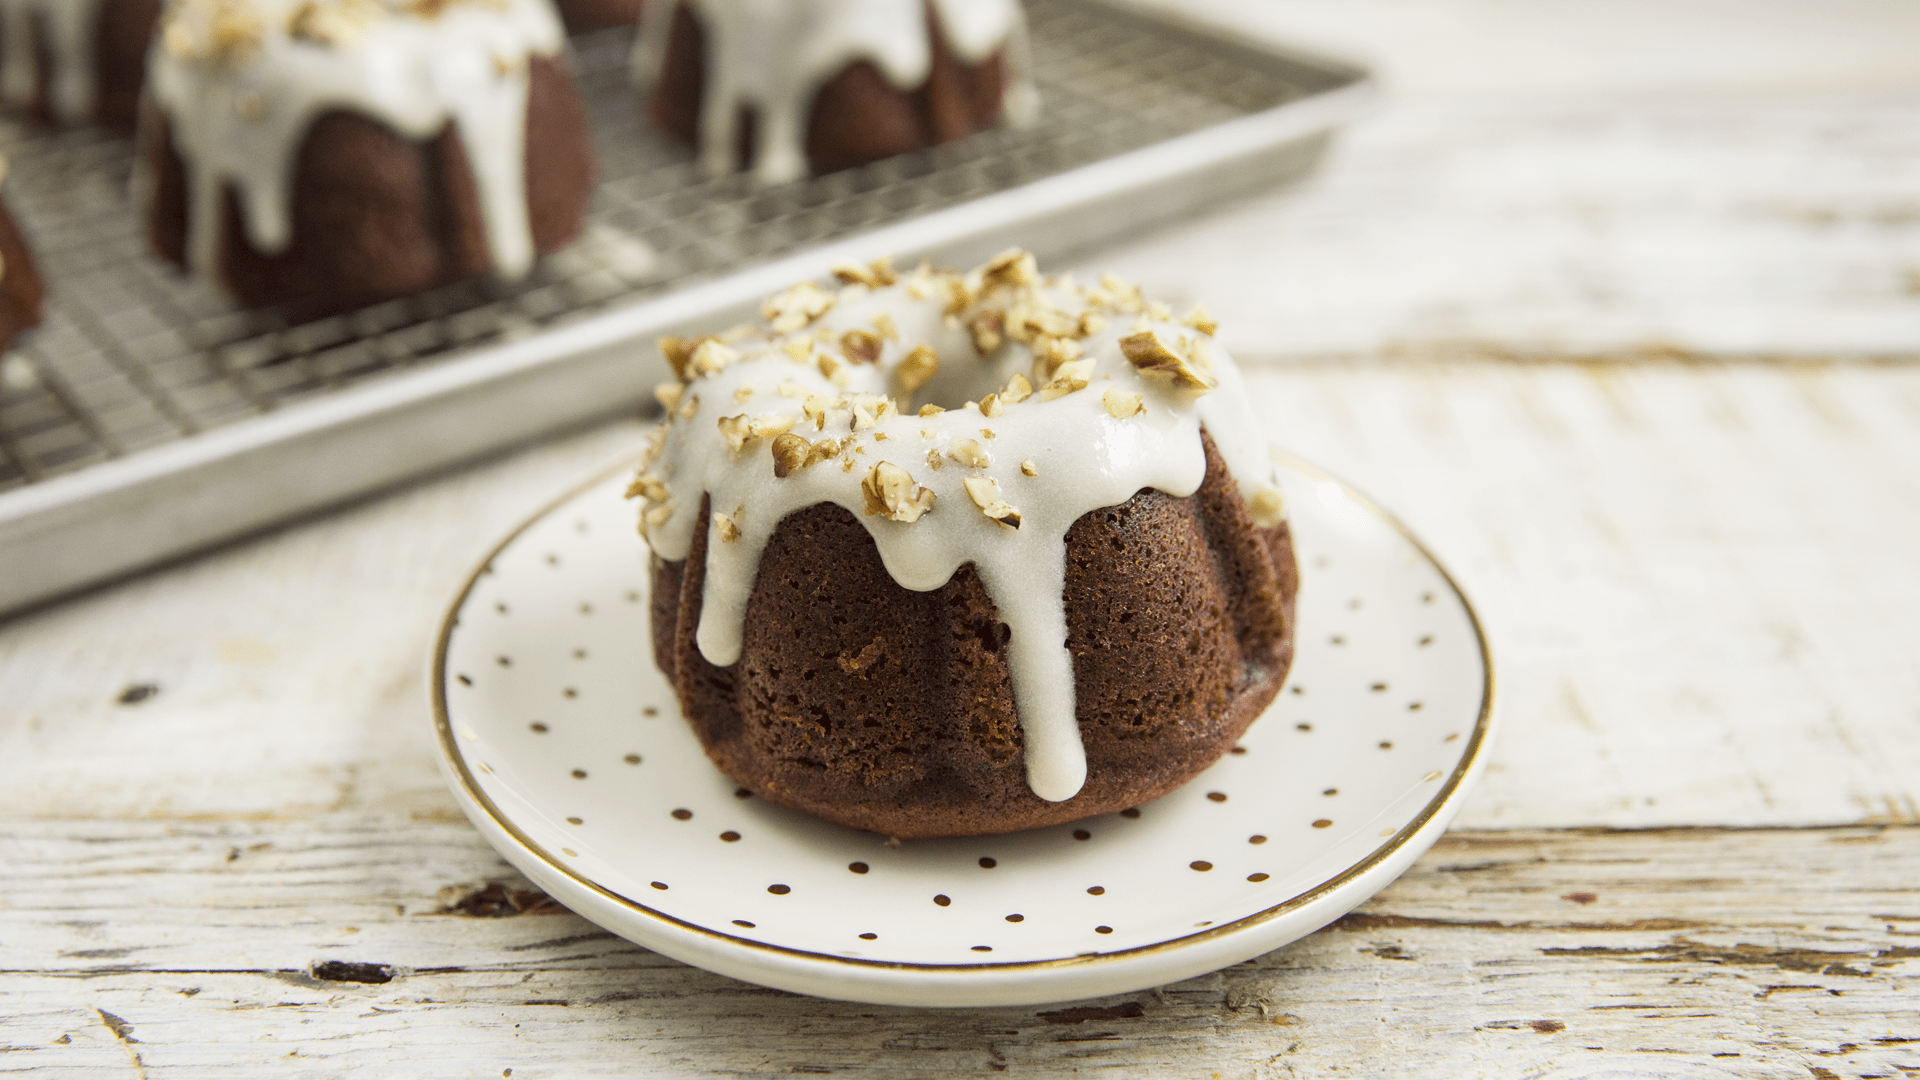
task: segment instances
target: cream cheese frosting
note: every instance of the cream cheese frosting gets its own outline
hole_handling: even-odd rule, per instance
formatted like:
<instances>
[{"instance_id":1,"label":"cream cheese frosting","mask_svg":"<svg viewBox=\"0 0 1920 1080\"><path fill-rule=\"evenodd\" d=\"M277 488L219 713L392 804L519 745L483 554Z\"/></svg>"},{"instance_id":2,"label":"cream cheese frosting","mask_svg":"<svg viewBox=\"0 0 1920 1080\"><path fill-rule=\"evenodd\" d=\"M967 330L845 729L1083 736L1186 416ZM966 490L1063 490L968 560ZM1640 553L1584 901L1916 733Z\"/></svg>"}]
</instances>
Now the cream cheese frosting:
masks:
<instances>
[{"instance_id":1,"label":"cream cheese frosting","mask_svg":"<svg viewBox=\"0 0 1920 1080\"><path fill-rule=\"evenodd\" d=\"M1094 285L1040 276L1031 255L1013 250L966 274L928 268L898 276L887 263L836 267L837 288L804 283L768 301L760 322L715 337L661 342L678 377L656 391L669 414L630 493L644 498L641 528L657 557L672 562L689 557L697 529L707 531L706 575L696 642L705 660L723 668L737 662L761 553L783 517L817 503L842 505L865 525L894 581L911 591L937 590L963 565L973 564L1009 630L1008 665L1023 733L1029 786L1039 798L1062 802L1080 791L1086 778L1064 601L1067 530L1087 512L1123 503L1145 487L1184 497L1200 488L1206 469L1201 429L1211 435L1258 524L1277 525L1284 513L1267 444L1237 368L1213 339L1212 319L1199 307L1182 319L1111 276Z\"/></svg>"},{"instance_id":2,"label":"cream cheese frosting","mask_svg":"<svg viewBox=\"0 0 1920 1080\"><path fill-rule=\"evenodd\" d=\"M804 146L814 93L853 62L870 61L897 90L912 91L927 82L934 59L928 19L929 7L949 48L966 64L978 64L1004 48L1009 75L1002 113L1015 126L1030 123L1038 113L1038 97L1033 85L1024 14L1016 0L756 0L681 0L702 23L706 36L699 156L704 171L716 177L733 171L742 108L752 107L757 117L752 175L762 184L784 183L807 175ZM660 68L674 3L649 4L636 65L646 81Z\"/></svg>"},{"instance_id":3,"label":"cream cheese frosting","mask_svg":"<svg viewBox=\"0 0 1920 1080\"><path fill-rule=\"evenodd\" d=\"M535 251L525 194L525 123L531 58L559 55L565 47L564 30L549 0L176 0L165 14L150 62L150 97L164 113L190 178L188 261L197 272L211 276L215 270L223 194L229 185L238 192L243 226L253 248L269 255L284 251L292 240L291 190L300 147L311 124L324 113L338 109L372 118L409 140L427 140L452 123L471 167L493 268L504 277L522 277L533 265Z\"/></svg>"},{"instance_id":4,"label":"cream cheese frosting","mask_svg":"<svg viewBox=\"0 0 1920 1080\"><path fill-rule=\"evenodd\" d=\"M55 118L70 124L92 120L96 107L95 45L101 0L0 0L0 100L15 108L33 104L42 88L42 51L49 67L48 103Z\"/></svg>"}]
</instances>

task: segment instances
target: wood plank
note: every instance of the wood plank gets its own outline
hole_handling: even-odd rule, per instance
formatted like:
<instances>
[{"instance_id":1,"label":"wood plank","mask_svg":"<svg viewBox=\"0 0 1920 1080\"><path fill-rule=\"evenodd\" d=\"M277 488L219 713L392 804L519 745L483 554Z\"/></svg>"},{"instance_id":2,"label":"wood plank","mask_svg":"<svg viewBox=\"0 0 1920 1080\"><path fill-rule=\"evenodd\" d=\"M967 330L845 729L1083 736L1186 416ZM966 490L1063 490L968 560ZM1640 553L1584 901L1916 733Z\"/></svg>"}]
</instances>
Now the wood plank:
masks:
<instances>
[{"instance_id":1,"label":"wood plank","mask_svg":"<svg viewBox=\"0 0 1920 1080\"><path fill-rule=\"evenodd\" d=\"M336 813L298 824L44 822L15 829L3 852L9 873L0 927L6 958L0 986L0 1073L205 1077L382 1075L487 1076L735 1075L772 1072L895 1077L1030 1071L1249 1077L1353 1075L1893 1076L1920 1075L1920 827L1804 830L1528 831L1454 833L1377 899L1317 935L1233 969L1152 991L1066 1006L940 1011L849 1005L768 991L680 966L564 915L476 918L431 915L463 882L518 881L464 825ZM330 960L363 966L342 973L386 983L313 979L313 964Z\"/></svg>"}]
</instances>

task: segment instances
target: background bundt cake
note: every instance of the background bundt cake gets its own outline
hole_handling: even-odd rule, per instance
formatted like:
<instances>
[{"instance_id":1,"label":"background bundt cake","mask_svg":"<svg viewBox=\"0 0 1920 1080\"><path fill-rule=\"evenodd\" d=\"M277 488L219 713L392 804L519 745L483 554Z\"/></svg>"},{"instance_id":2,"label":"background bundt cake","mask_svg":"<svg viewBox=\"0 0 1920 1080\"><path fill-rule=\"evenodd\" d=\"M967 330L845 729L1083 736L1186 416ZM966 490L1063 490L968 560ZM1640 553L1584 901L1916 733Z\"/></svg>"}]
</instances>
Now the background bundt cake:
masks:
<instances>
[{"instance_id":1,"label":"background bundt cake","mask_svg":"<svg viewBox=\"0 0 1920 1080\"><path fill-rule=\"evenodd\" d=\"M852 5L823 0L795 0L772 8L746 0L663 0L648 7L642 67L652 72L648 111L667 131L699 146L701 164L711 175L722 175L745 163L762 183L779 183L867 162L973 134L1006 118L1016 124L1031 121L1038 107L1030 75L1024 16L1016 0L878 0Z\"/></svg>"},{"instance_id":2,"label":"background bundt cake","mask_svg":"<svg viewBox=\"0 0 1920 1080\"><path fill-rule=\"evenodd\" d=\"M390 0L179 0L168 11L150 73L150 105L143 121L143 191L153 244L162 255L216 281L247 305L284 305L297 315L316 314L416 292L489 272L513 279L527 274L538 254L554 250L578 236L596 176L590 137L565 54L565 37L550 0L444 0L430 5Z\"/></svg>"},{"instance_id":3,"label":"background bundt cake","mask_svg":"<svg viewBox=\"0 0 1920 1080\"><path fill-rule=\"evenodd\" d=\"M135 127L147 53L163 0L0 0L0 98L10 107L28 110L46 120L68 123L96 122L130 133Z\"/></svg>"},{"instance_id":4,"label":"background bundt cake","mask_svg":"<svg viewBox=\"0 0 1920 1080\"><path fill-rule=\"evenodd\" d=\"M1296 565L1268 450L1236 369L1211 339L1212 321L1198 308L1182 322L1112 277L1091 288L1039 276L1030 257L1013 251L968 274L925 269L898 278L888 265L842 267L836 291L805 283L768 302L762 323L708 338L662 342L677 379L657 391L670 416L634 486L652 551L654 660L673 682L687 718L718 767L754 793L832 821L903 838L1005 832L1120 810L1169 793L1222 755L1279 691L1291 659Z\"/></svg>"}]
</instances>

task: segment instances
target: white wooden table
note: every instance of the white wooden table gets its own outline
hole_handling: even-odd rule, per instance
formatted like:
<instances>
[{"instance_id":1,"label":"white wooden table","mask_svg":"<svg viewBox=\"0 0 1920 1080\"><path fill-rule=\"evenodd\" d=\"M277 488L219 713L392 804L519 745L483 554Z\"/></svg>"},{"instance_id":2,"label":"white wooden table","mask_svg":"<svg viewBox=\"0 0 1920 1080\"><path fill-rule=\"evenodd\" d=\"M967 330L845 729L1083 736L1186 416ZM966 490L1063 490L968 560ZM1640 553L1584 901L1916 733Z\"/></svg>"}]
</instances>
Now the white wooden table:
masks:
<instances>
[{"instance_id":1,"label":"white wooden table","mask_svg":"<svg viewBox=\"0 0 1920 1080\"><path fill-rule=\"evenodd\" d=\"M0 625L0 1072L52 1077L563 1077L791 1073L881 1077L934 1075L1920 1077L1920 309L1920 9L1904 0L1563 0L1291 0L1262 4L1211 0L1214 16L1371 55L1393 96L1310 184L1089 257L1177 300L1204 296L1252 377L1276 441L1345 475L1404 516L1456 571L1490 623L1503 675L1507 728L1484 781L1453 832L1394 887L1323 932L1237 968L1147 993L1041 1009L910 1011L796 998L686 968L539 905L459 815L432 766L424 654L443 607L479 553L555 490L636 447L639 422L586 431Z\"/></svg>"}]
</instances>

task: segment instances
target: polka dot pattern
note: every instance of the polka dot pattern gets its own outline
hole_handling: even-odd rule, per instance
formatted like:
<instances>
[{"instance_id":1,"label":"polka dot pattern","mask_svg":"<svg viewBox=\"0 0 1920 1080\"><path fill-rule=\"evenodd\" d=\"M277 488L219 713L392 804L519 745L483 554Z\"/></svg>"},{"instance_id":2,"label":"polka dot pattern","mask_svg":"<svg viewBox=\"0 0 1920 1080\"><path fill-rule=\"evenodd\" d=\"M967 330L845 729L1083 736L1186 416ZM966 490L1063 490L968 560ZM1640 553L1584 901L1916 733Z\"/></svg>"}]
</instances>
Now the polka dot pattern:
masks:
<instances>
[{"instance_id":1,"label":"polka dot pattern","mask_svg":"<svg viewBox=\"0 0 1920 1080\"><path fill-rule=\"evenodd\" d=\"M1474 630L1454 592L1403 537L1337 486L1304 474L1283 473L1304 569L1298 658L1287 689L1230 753L1190 785L1155 803L1068 825L1007 836L889 844L881 837L826 825L767 802L718 773L705 758L651 660L645 563L617 477L539 521L497 554L460 609L485 614L452 622L444 680L451 743L482 792L558 866L662 916L721 936L805 953L902 964L991 965L1124 952L1206 931L1217 933L1314 888L1403 833L1459 769L1476 727L1485 674Z\"/></svg>"}]
</instances>

